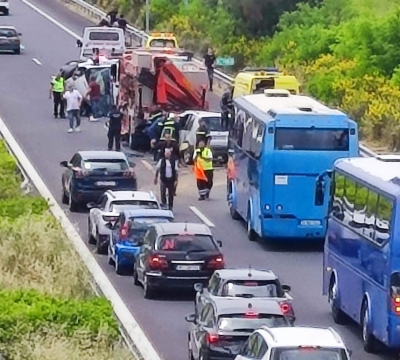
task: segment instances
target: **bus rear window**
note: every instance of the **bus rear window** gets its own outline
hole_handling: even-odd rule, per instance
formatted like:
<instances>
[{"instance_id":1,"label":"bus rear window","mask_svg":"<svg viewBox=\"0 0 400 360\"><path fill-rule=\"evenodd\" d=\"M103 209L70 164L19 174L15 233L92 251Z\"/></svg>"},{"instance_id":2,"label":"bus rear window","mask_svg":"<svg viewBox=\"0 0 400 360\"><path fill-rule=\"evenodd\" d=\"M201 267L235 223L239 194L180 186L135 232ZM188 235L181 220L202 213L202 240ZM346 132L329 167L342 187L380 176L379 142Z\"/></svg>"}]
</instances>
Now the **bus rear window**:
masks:
<instances>
[{"instance_id":1,"label":"bus rear window","mask_svg":"<svg viewBox=\"0 0 400 360\"><path fill-rule=\"evenodd\" d=\"M275 134L275 150L310 151L349 151L349 129L318 129L286 128L277 128Z\"/></svg>"},{"instance_id":2,"label":"bus rear window","mask_svg":"<svg viewBox=\"0 0 400 360\"><path fill-rule=\"evenodd\" d=\"M119 41L119 34L116 32L90 32L89 36L89 40L96 41Z\"/></svg>"}]
</instances>

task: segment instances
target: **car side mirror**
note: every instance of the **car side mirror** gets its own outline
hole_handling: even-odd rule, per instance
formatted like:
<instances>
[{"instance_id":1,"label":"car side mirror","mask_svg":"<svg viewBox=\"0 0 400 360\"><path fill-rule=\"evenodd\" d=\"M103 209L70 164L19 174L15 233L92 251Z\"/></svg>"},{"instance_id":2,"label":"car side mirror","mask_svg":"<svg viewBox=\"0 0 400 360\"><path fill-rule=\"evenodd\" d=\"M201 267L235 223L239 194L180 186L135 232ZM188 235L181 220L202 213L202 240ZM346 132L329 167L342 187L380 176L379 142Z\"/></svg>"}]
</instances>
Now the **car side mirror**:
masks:
<instances>
[{"instance_id":1,"label":"car side mirror","mask_svg":"<svg viewBox=\"0 0 400 360\"><path fill-rule=\"evenodd\" d=\"M76 42L77 47L80 48L84 45L83 44L82 41L78 39Z\"/></svg>"},{"instance_id":2,"label":"car side mirror","mask_svg":"<svg viewBox=\"0 0 400 360\"><path fill-rule=\"evenodd\" d=\"M196 315L194 314L192 314L185 317L186 322L187 322L191 323L196 324Z\"/></svg>"},{"instance_id":3,"label":"car side mirror","mask_svg":"<svg viewBox=\"0 0 400 360\"><path fill-rule=\"evenodd\" d=\"M204 285L200 283L196 283L194 286L194 290L197 292L202 293L204 288L203 286Z\"/></svg>"},{"instance_id":4,"label":"car side mirror","mask_svg":"<svg viewBox=\"0 0 400 360\"><path fill-rule=\"evenodd\" d=\"M22 33L18 33L18 36L22 36Z\"/></svg>"},{"instance_id":5,"label":"car side mirror","mask_svg":"<svg viewBox=\"0 0 400 360\"><path fill-rule=\"evenodd\" d=\"M282 285L282 290L285 292L290 292L291 291L291 287L288 285Z\"/></svg>"},{"instance_id":6,"label":"car side mirror","mask_svg":"<svg viewBox=\"0 0 400 360\"><path fill-rule=\"evenodd\" d=\"M107 223L106 222L105 227L111 230L113 229L113 225L110 221L109 223Z\"/></svg>"},{"instance_id":7,"label":"car side mirror","mask_svg":"<svg viewBox=\"0 0 400 360\"><path fill-rule=\"evenodd\" d=\"M98 208L98 205L94 202L90 202L86 205L88 209Z\"/></svg>"},{"instance_id":8,"label":"car side mirror","mask_svg":"<svg viewBox=\"0 0 400 360\"><path fill-rule=\"evenodd\" d=\"M222 241L218 240L217 239L217 243L219 247L222 247Z\"/></svg>"},{"instance_id":9,"label":"car side mirror","mask_svg":"<svg viewBox=\"0 0 400 360\"><path fill-rule=\"evenodd\" d=\"M66 161L62 161L61 163L60 161L60 166L63 167L68 168L69 167L69 163Z\"/></svg>"}]
</instances>

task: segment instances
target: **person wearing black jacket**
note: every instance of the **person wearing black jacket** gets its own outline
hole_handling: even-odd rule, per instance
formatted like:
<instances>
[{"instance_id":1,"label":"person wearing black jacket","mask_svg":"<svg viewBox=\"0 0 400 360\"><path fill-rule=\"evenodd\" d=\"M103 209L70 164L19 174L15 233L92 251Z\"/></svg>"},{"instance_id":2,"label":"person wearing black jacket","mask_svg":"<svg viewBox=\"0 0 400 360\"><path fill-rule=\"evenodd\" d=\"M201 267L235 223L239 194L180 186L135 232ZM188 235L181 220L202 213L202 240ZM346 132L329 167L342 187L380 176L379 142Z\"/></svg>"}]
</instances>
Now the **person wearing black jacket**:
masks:
<instances>
[{"instance_id":1,"label":"person wearing black jacket","mask_svg":"<svg viewBox=\"0 0 400 360\"><path fill-rule=\"evenodd\" d=\"M156 172L154 180L154 184L156 185L158 181L158 177L160 177L160 186L161 200L162 204L166 205L168 204L168 208L172 211L173 207L174 198L178 179L177 162L172 156L171 150L167 148L164 153L162 158L159 161L156 167ZM168 202L167 201L167 191L168 193Z\"/></svg>"},{"instance_id":2,"label":"person wearing black jacket","mask_svg":"<svg viewBox=\"0 0 400 360\"><path fill-rule=\"evenodd\" d=\"M120 151L121 149L120 143L121 141L121 131L123 116L124 116L122 112L118 109L116 105L112 105L111 110L109 115L108 130L108 150L112 151L114 143L115 140L115 147L116 151Z\"/></svg>"},{"instance_id":3,"label":"person wearing black jacket","mask_svg":"<svg viewBox=\"0 0 400 360\"><path fill-rule=\"evenodd\" d=\"M165 149L170 149L171 151L171 155L175 160L179 160L179 148L175 140L171 139L171 135L170 133L166 133L164 137L161 141L156 144L154 148L157 153L156 160L158 161L160 157L164 157Z\"/></svg>"},{"instance_id":4,"label":"person wearing black jacket","mask_svg":"<svg viewBox=\"0 0 400 360\"><path fill-rule=\"evenodd\" d=\"M208 128L203 118L200 122L199 127L196 132L196 148L197 148L200 141L204 141L207 144L209 144L210 139L211 141L211 136Z\"/></svg>"}]
</instances>

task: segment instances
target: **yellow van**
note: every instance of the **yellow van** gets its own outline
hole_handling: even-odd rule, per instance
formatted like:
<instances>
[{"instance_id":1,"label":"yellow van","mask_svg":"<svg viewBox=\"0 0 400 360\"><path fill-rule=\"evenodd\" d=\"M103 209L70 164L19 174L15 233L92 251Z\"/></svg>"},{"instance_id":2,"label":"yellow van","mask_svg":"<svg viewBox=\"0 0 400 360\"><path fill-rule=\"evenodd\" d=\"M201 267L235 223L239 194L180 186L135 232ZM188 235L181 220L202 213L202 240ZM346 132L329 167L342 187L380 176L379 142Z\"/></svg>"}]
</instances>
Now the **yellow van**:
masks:
<instances>
[{"instance_id":1,"label":"yellow van","mask_svg":"<svg viewBox=\"0 0 400 360\"><path fill-rule=\"evenodd\" d=\"M163 32L152 32L147 39L145 44L145 48L166 48L177 49L179 48L177 39L173 33Z\"/></svg>"},{"instance_id":2,"label":"yellow van","mask_svg":"<svg viewBox=\"0 0 400 360\"><path fill-rule=\"evenodd\" d=\"M251 94L263 93L267 89L280 89L287 90L293 94L299 94L300 90L300 85L296 77L279 72L276 68L245 68L238 73L234 80L233 89L232 94L233 98Z\"/></svg>"}]
</instances>

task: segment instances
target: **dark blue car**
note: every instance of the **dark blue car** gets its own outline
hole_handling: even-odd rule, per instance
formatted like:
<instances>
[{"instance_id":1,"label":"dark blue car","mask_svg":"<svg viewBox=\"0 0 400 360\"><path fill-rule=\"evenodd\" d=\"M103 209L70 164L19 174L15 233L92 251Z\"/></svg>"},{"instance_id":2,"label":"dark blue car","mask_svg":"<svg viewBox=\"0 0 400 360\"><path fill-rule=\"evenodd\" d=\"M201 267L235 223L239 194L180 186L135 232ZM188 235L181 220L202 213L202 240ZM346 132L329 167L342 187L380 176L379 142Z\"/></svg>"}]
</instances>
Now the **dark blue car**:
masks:
<instances>
[{"instance_id":1,"label":"dark blue car","mask_svg":"<svg viewBox=\"0 0 400 360\"><path fill-rule=\"evenodd\" d=\"M108 253L109 264L115 266L115 270L117 274L121 275L128 272L132 272L136 255L139 253L142 241L148 229L152 224L159 223L172 222L174 218L173 212L169 210L136 208L135 209L122 211L119 216L117 221L113 224L109 222L106 226L112 230Z\"/></svg>"},{"instance_id":2,"label":"dark blue car","mask_svg":"<svg viewBox=\"0 0 400 360\"><path fill-rule=\"evenodd\" d=\"M108 190L137 190L137 182L135 174L126 157L122 152L108 151L78 151L69 162L63 161L59 164L66 169L62 176L62 202L69 205L70 211L77 211L80 205L90 202L97 202L103 193Z\"/></svg>"}]
</instances>

